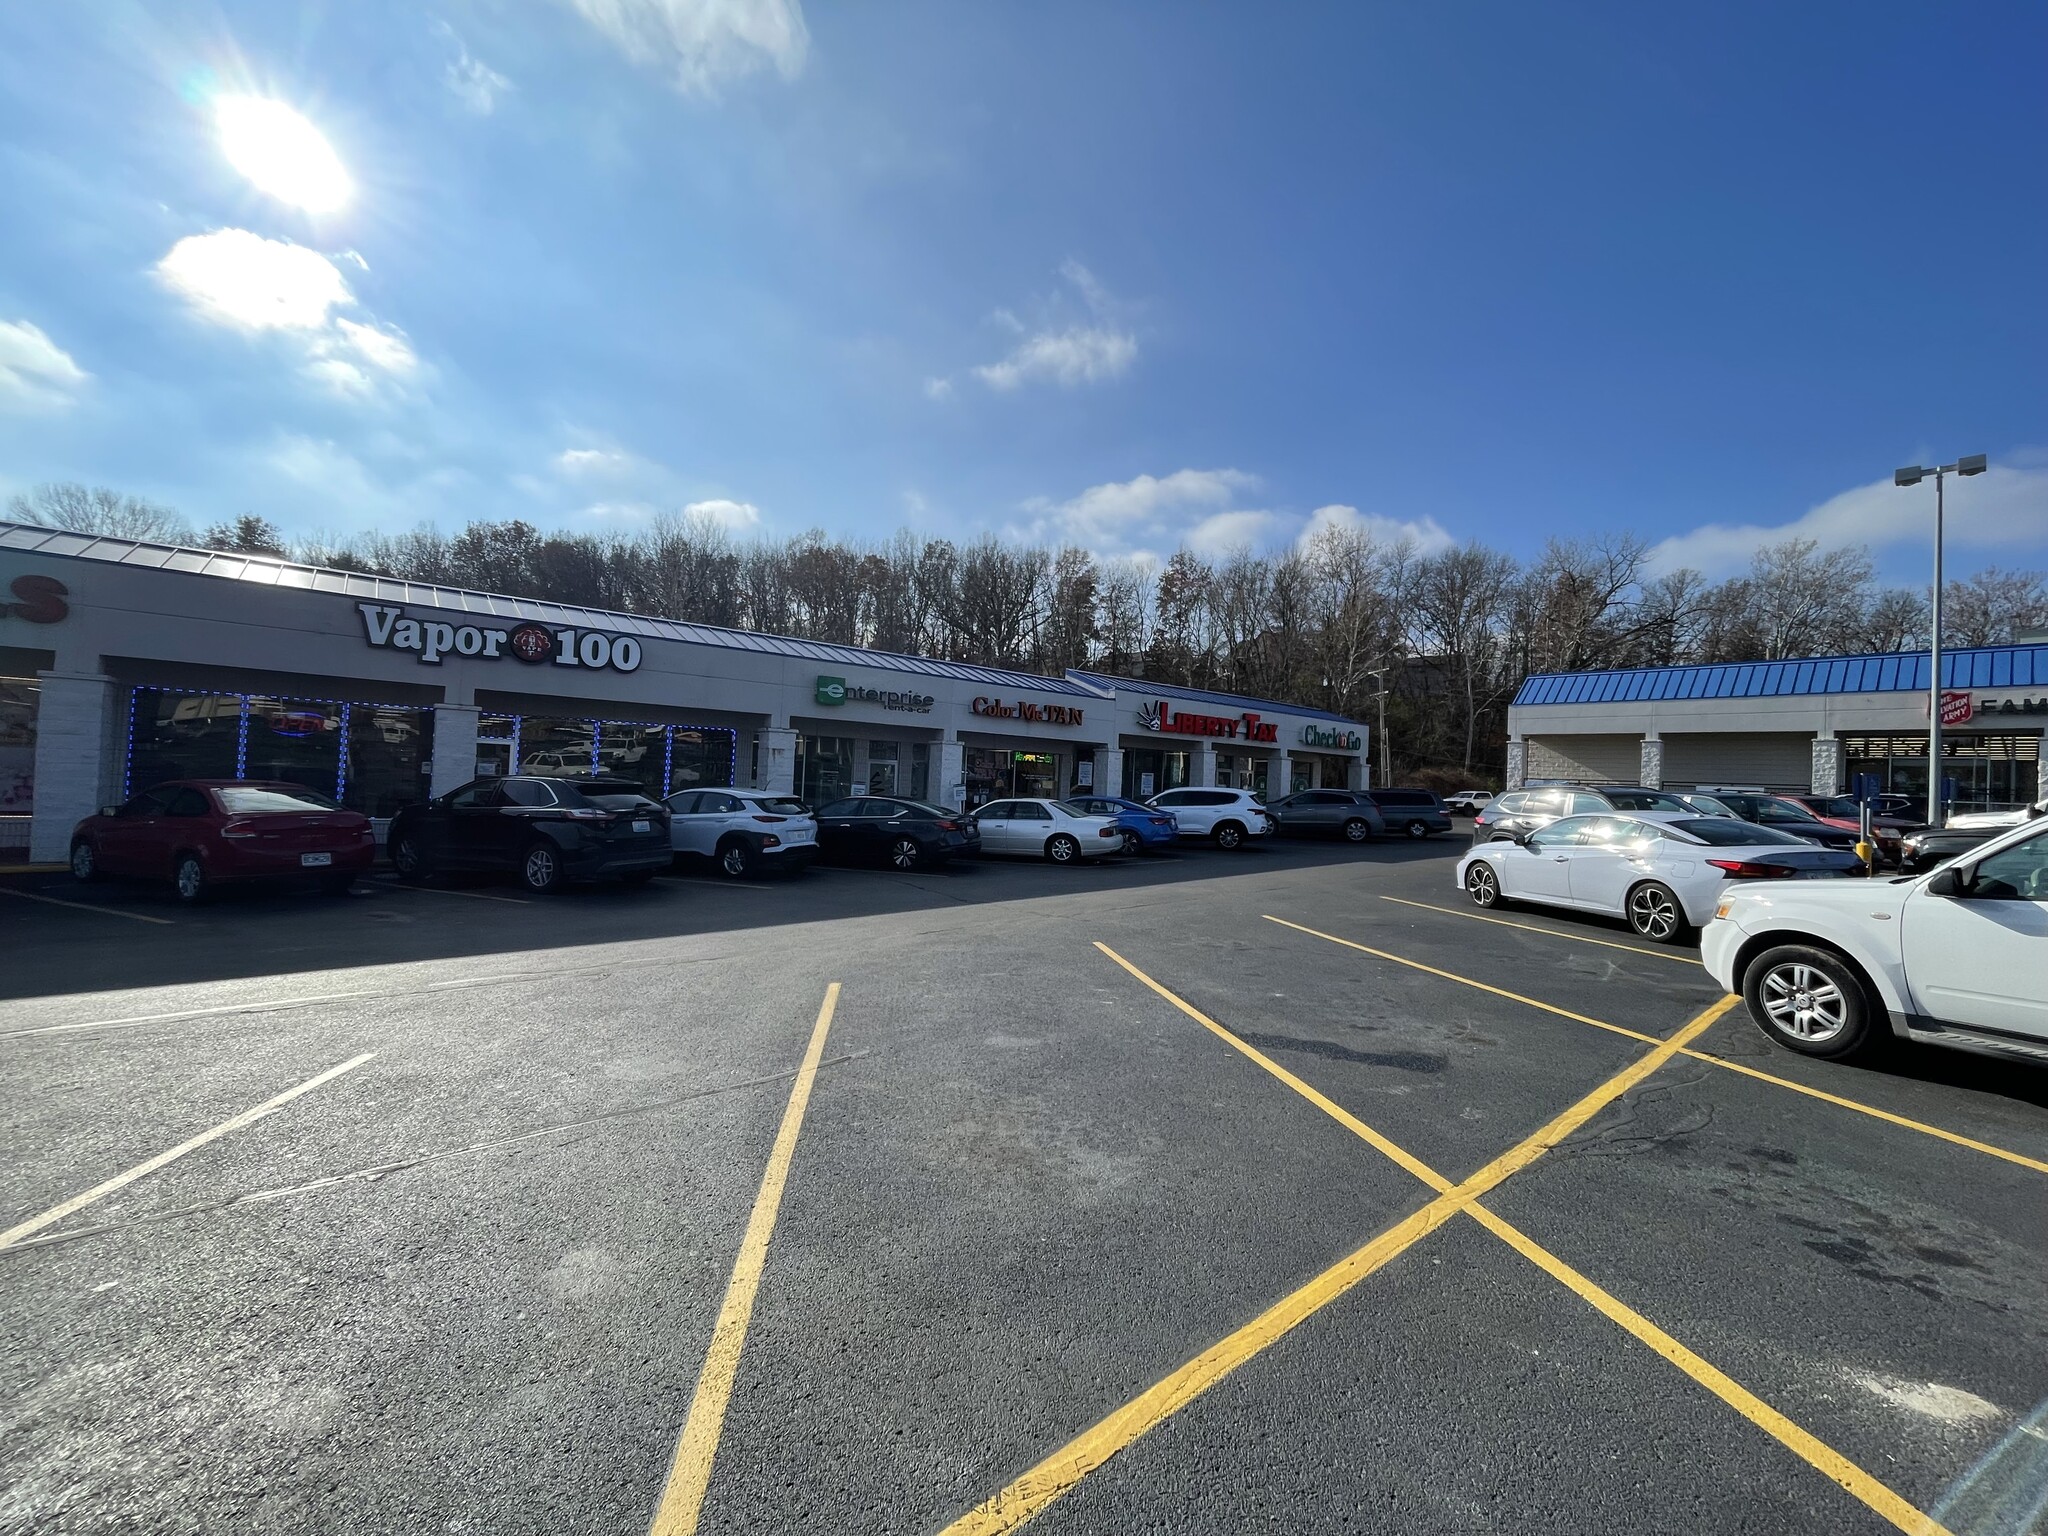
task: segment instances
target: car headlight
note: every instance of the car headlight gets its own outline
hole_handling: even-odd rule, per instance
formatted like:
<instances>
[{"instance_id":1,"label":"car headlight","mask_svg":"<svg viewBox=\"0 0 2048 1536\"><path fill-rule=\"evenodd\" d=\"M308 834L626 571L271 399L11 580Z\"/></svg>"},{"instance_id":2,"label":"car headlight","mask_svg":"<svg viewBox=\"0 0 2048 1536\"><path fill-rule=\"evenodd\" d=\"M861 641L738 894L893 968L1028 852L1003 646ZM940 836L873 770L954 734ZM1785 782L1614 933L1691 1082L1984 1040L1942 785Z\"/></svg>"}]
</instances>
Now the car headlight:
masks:
<instances>
[{"instance_id":1,"label":"car headlight","mask_svg":"<svg viewBox=\"0 0 2048 1536\"><path fill-rule=\"evenodd\" d=\"M1717 906L1713 915L1715 919L1727 919L1733 910L1734 902L1724 899Z\"/></svg>"}]
</instances>

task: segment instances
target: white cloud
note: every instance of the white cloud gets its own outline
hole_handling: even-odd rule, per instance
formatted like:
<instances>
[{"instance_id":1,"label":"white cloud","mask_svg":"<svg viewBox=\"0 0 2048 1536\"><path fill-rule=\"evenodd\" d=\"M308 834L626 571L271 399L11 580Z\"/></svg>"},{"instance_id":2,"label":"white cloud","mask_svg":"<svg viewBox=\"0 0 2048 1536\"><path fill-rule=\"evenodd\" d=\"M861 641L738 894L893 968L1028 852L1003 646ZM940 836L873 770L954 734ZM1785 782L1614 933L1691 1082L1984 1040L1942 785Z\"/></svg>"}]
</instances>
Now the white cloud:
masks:
<instances>
[{"instance_id":1,"label":"white cloud","mask_svg":"<svg viewBox=\"0 0 2048 1536\"><path fill-rule=\"evenodd\" d=\"M1257 478L1232 468L1208 470L1184 469L1162 477L1140 475L1131 480L1094 485L1065 503L1036 497L1023 506L1034 519L1025 529L1013 530L1021 537L1034 540L1051 538L1078 544L1104 554L1127 552L1140 543L1171 546L1182 541L1190 529L1229 511L1238 492L1257 486Z\"/></svg>"},{"instance_id":2,"label":"white cloud","mask_svg":"<svg viewBox=\"0 0 2048 1536\"><path fill-rule=\"evenodd\" d=\"M568 0L571 5L633 63L669 71L676 89L686 95L715 96L720 85L771 63L785 79L793 79L803 68L810 39L798 0Z\"/></svg>"},{"instance_id":3,"label":"white cloud","mask_svg":"<svg viewBox=\"0 0 2048 1536\"><path fill-rule=\"evenodd\" d=\"M708 499L687 504L683 510L686 517L711 519L733 532L759 527L762 520L759 509L753 504L726 499Z\"/></svg>"},{"instance_id":4,"label":"white cloud","mask_svg":"<svg viewBox=\"0 0 2048 1536\"><path fill-rule=\"evenodd\" d=\"M335 320L345 346L364 360L387 373L395 375L410 374L417 369L418 359L404 334L395 328L375 323L363 324L344 318Z\"/></svg>"},{"instance_id":5,"label":"white cloud","mask_svg":"<svg viewBox=\"0 0 2048 1536\"><path fill-rule=\"evenodd\" d=\"M513 83L505 76L474 57L460 38L444 23L437 23L436 28L455 48L457 56L446 65L443 74L444 84L460 106L475 116L489 116L494 112L499 97L513 89Z\"/></svg>"},{"instance_id":6,"label":"white cloud","mask_svg":"<svg viewBox=\"0 0 2048 1536\"><path fill-rule=\"evenodd\" d=\"M591 504L579 510L578 516L598 520L616 522L638 522L650 520L657 510L652 504L640 501L611 501Z\"/></svg>"},{"instance_id":7,"label":"white cloud","mask_svg":"<svg viewBox=\"0 0 2048 1536\"><path fill-rule=\"evenodd\" d=\"M35 409L68 404L90 377L70 356L33 323L0 321L0 408Z\"/></svg>"},{"instance_id":8,"label":"white cloud","mask_svg":"<svg viewBox=\"0 0 2048 1536\"><path fill-rule=\"evenodd\" d=\"M616 474L631 468L636 462L632 456L619 450L603 448L573 448L562 451L553 461L559 472L566 475Z\"/></svg>"},{"instance_id":9,"label":"white cloud","mask_svg":"<svg viewBox=\"0 0 2048 1536\"><path fill-rule=\"evenodd\" d=\"M1661 541L1651 552L1652 567L1660 572L1691 566L1714 578L1746 569L1758 548L1795 538L1815 540L1824 550L1863 545L1880 552L1891 546L1913 543L1931 550L1934 508L1932 483L1900 489L1888 477L1841 493L1784 523L1712 523ZM1946 479L1945 544L1950 548L2048 553L2048 468L2026 454L2018 464L1994 464L1983 476Z\"/></svg>"},{"instance_id":10,"label":"white cloud","mask_svg":"<svg viewBox=\"0 0 2048 1536\"><path fill-rule=\"evenodd\" d=\"M1223 554L1244 547L1255 547L1266 541L1284 520L1271 511L1249 510L1216 513L1200 521L1183 536L1186 546L1194 552L1209 555Z\"/></svg>"},{"instance_id":11,"label":"white cloud","mask_svg":"<svg viewBox=\"0 0 2048 1536\"><path fill-rule=\"evenodd\" d=\"M925 380L923 388L927 398L934 401L940 401L951 398L954 392L954 383L949 377L932 377Z\"/></svg>"},{"instance_id":12,"label":"white cloud","mask_svg":"<svg viewBox=\"0 0 2048 1536\"><path fill-rule=\"evenodd\" d=\"M975 367L973 372L994 390L1009 391L1026 382L1051 381L1066 387L1112 379L1124 373L1137 355L1137 342L1131 334L1102 327L1076 327L1060 332L1042 332L1029 337L1000 362Z\"/></svg>"},{"instance_id":13,"label":"white cloud","mask_svg":"<svg viewBox=\"0 0 2048 1536\"><path fill-rule=\"evenodd\" d=\"M1378 543L1391 544L1407 540L1419 555L1428 556L1452 547L1456 540L1431 517L1403 520L1376 513L1361 513L1357 508L1342 504L1331 504L1315 509L1300 533L1300 542L1305 544L1324 527L1335 526L1361 531Z\"/></svg>"},{"instance_id":14,"label":"white cloud","mask_svg":"<svg viewBox=\"0 0 2048 1536\"><path fill-rule=\"evenodd\" d=\"M180 239L156 266L157 277L207 319L245 329L317 330L328 325L330 309L354 303L353 295L337 266L316 251L234 227Z\"/></svg>"},{"instance_id":15,"label":"white cloud","mask_svg":"<svg viewBox=\"0 0 2048 1536\"><path fill-rule=\"evenodd\" d=\"M991 389L1007 393L1027 383L1047 382L1070 388L1122 377L1138 356L1136 335L1117 322L1115 301L1089 268L1070 258L1059 269L1066 288L1040 304L1041 323L1034 331L1007 308L993 311L990 321L1022 338L1003 359L974 367L971 372ZM1076 297L1088 313L1085 320L1072 319ZM927 394L939 399L928 380Z\"/></svg>"},{"instance_id":16,"label":"white cloud","mask_svg":"<svg viewBox=\"0 0 2048 1536\"><path fill-rule=\"evenodd\" d=\"M374 382L364 370L347 360L330 356L316 356L302 369L306 376L343 395L368 396L374 392Z\"/></svg>"}]
</instances>

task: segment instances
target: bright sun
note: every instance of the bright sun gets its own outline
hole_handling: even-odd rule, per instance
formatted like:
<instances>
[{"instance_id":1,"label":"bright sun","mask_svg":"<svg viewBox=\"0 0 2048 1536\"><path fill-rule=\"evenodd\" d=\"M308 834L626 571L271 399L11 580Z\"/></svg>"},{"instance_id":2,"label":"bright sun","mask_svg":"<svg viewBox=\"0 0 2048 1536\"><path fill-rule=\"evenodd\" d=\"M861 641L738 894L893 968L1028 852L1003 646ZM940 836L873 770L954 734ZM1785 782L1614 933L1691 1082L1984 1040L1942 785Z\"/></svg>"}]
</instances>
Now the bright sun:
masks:
<instances>
[{"instance_id":1,"label":"bright sun","mask_svg":"<svg viewBox=\"0 0 2048 1536\"><path fill-rule=\"evenodd\" d=\"M347 172L322 133L296 111L281 102L255 96L223 96L214 103L222 150L231 164L261 191L312 213L331 212L345 204L353 189Z\"/></svg>"}]
</instances>

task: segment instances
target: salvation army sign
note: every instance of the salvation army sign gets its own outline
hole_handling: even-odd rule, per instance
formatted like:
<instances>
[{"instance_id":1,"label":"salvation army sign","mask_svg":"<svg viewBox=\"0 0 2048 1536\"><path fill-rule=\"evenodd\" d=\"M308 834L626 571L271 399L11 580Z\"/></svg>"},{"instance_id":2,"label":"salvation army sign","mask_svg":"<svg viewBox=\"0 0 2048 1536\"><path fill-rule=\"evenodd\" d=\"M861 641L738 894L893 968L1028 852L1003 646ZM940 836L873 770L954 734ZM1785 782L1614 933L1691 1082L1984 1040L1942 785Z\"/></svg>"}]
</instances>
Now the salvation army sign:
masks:
<instances>
[{"instance_id":1,"label":"salvation army sign","mask_svg":"<svg viewBox=\"0 0 2048 1536\"><path fill-rule=\"evenodd\" d=\"M1939 695L1939 719L1942 726L1960 725L1971 721L1975 711L1973 696L1967 692L1945 692Z\"/></svg>"},{"instance_id":2,"label":"salvation army sign","mask_svg":"<svg viewBox=\"0 0 2048 1536\"><path fill-rule=\"evenodd\" d=\"M445 658L493 660L508 658L532 665L610 669L626 674L639 668L643 651L637 638L592 630L530 621L507 627L416 618L397 606L358 603L369 646L411 652L422 665L440 665Z\"/></svg>"}]
</instances>

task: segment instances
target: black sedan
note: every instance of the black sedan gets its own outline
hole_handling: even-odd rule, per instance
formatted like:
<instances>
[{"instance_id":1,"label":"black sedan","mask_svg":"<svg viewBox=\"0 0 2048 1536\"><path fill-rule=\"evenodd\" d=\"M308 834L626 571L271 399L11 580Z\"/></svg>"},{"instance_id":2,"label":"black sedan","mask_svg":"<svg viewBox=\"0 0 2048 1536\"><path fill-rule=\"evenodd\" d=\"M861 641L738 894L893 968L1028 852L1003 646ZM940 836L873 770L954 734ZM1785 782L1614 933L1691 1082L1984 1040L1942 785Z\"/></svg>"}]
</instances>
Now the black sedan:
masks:
<instances>
[{"instance_id":1,"label":"black sedan","mask_svg":"<svg viewBox=\"0 0 2048 1536\"><path fill-rule=\"evenodd\" d=\"M884 863L902 871L980 852L981 837L969 816L917 801L892 797L862 796L832 802L816 811L820 857L839 863Z\"/></svg>"},{"instance_id":2,"label":"black sedan","mask_svg":"<svg viewBox=\"0 0 2048 1536\"><path fill-rule=\"evenodd\" d=\"M669 813L633 780L524 776L479 778L431 801L401 809L391 822L386 844L393 867L403 880L424 881L444 871L510 871L535 893L554 891L569 881L615 876L638 884L671 865Z\"/></svg>"}]
</instances>

